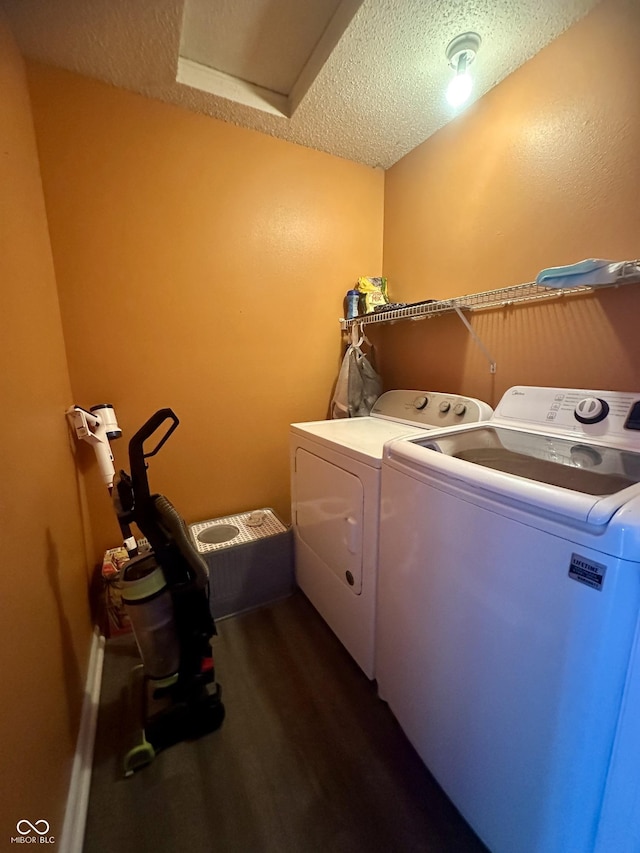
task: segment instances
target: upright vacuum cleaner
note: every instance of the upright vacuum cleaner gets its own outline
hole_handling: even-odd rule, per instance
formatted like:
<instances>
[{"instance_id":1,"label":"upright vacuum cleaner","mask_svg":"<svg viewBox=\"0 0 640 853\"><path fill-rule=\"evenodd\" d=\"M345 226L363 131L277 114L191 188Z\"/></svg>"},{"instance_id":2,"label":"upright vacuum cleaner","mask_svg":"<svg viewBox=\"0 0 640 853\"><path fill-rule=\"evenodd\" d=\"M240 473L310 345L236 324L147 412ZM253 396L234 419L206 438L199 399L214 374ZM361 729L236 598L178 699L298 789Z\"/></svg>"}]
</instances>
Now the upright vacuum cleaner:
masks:
<instances>
[{"instance_id":1,"label":"upright vacuum cleaner","mask_svg":"<svg viewBox=\"0 0 640 853\"><path fill-rule=\"evenodd\" d=\"M218 728L224 719L221 689L216 678L210 639L217 631L210 611L208 567L195 548L186 524L166 497L150 493L145 460L156 455L177 427L180 421L170 408L161 409L151 416L129 442L130 475L122 470L116 478L108 439L121 435L112 406L104 405L87 411L76 405L67 412L79 437L94 446L103 478L110 492L129 558L122 571L123 598L143 663L133 670L129 687L129 706L133 714L134 741L124 759L125 776L153 761L157 752L182 740L197 738ZM145 452L145 443L168 421L168 427L153 449ZM140 530L150 547L140 548L131 528L132 523Z\"/></svg>"}]
</instances>

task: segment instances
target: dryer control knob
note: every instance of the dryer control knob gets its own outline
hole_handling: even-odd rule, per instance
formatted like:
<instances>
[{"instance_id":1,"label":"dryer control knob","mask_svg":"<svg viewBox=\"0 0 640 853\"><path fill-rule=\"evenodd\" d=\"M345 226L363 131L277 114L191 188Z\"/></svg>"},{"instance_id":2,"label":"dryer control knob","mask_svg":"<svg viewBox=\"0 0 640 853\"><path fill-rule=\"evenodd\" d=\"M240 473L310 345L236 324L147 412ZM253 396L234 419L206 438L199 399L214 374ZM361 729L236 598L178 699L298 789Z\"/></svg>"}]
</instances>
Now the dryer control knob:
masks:
<instances>
[{"instance_id":1,"label":"dryer control knob","mask_svg":"<svg viewBox=\"0 0 640 853\"><path fill-rule=\"evenodd\" d=\"M449 411L451 407L451 406L450 402L445 400L440 403L439 408L440 412L445 413Z\"/></svg>"},{"instance_id":2,"label":"dryer control knob","mask_svg":"<svg viewBox=\"0 0 640 853\"><path fill-rule=\"evenodd\" d=\"M575 418L581 423L586 424L592 424L597 423L605 419L610 411L607 402L599 398L591 397L587 397L579 401L575 408L574 413Z\"/></svg>"},{"instance_id":3,"label":"dryer control knob","mask_svg":"<svg viewBox=\"0 0 640 853\"><path fill-rule=\"evenodd\" d=\"M454 408L454 414L460 416L464 415L467 410L467 408L466 404L462 403L458 403Z\"/></svg>"},{"instance_id":4,"label":"dryer control knob","mask_svg":"<svg viewBox=\"0 0 640 853\"><path fill-rule=\"evenodd\" d=\"M423 410L427 406L429 401L427 396L422 395L415 398L413 402L414 408L418 410Z\"/></svg>"}]
</instances>

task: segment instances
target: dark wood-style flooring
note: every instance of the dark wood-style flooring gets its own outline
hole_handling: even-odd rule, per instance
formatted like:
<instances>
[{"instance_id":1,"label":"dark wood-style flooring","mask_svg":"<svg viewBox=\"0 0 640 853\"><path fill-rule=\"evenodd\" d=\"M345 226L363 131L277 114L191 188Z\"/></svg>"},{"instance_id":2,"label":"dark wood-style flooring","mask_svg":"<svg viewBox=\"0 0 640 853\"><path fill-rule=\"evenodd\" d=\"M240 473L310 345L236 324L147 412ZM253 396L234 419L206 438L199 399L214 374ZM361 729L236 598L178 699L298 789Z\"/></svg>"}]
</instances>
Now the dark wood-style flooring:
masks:
<instances>
[{"instance_id":1,"label":"dark wood-style flooring","mask_svg":"<svg viewBox=\"0 0 640 853\"><path fill-rule=\"evenodd\" d=\"M181 853L369 853L480 853L486 851L429 775L386 706L376 695L375 684L369 682L303 595L298 594L262 609L217 622L219 633L214 642L218 679L223 687L226 718L221 729L193 742L181 743L159 754L153 763L126 780L122 775L122 756L127 747L126 718L123 703L129 672L139 659L130 636L107 642L84 853L141 853L145 851Z\"/></svg>"}]
</instances>

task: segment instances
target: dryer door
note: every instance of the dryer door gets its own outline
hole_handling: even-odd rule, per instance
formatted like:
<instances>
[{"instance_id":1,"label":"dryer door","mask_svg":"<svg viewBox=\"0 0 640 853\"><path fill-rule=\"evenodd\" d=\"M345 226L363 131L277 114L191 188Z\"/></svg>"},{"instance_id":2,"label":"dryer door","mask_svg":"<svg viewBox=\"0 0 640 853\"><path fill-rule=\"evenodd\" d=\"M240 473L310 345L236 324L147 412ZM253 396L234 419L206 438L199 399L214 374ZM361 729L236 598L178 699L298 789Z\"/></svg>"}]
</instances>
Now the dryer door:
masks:
<instances>
[{"instance_id":1,"label":"dryer door","mask_svg":"<svg viewBox=\"0 0 640 853\"><path fill-rule=\"evenodd\" d=\"M362 587L362 539L364 508L364 492L362 483L357 476L299 447L295 451L296 509L294 522L299 536L338 578L356 594L360 594Z\"/></svg>"}]
</instances>

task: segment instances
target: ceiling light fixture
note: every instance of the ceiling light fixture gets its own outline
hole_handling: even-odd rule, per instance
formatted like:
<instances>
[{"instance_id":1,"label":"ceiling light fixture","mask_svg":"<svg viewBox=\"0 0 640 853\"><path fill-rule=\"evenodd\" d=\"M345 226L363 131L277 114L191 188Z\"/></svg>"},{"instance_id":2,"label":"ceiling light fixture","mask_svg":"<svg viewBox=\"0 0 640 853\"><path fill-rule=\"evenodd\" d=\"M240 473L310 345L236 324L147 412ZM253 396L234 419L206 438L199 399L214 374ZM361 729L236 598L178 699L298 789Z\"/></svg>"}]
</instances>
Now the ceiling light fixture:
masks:
<instances>
[{"instance_id":1,"label":"ceiling light fixture","mask_svg":"<svg viewBox=\"0 0 640 853\"><path fill-rule=\"evenodd\" d=\"M456 72L447 89L446 96L449 103L455 107L462 105L468 98L471 92L473 83L467 68L473 63L481 43L481 37L476 33L468 32L458 36L451 41L447 47L446 54L449 64Z\"/></svg>"}]
</instances>

